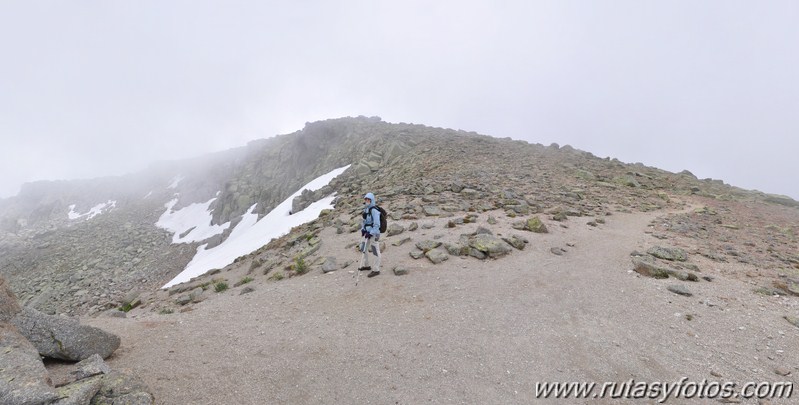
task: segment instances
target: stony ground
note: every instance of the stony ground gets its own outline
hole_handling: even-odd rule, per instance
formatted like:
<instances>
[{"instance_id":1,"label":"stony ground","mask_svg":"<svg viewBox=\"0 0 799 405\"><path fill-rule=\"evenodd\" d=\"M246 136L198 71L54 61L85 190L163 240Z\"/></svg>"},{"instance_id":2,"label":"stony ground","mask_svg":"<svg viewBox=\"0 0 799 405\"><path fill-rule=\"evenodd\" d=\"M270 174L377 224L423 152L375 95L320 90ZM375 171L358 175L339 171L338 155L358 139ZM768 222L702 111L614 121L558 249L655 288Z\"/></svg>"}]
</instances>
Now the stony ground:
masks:
<instances>
[{"instance_id":1,"label":"stony ground","mask_svg":"<svg viewBox=\"0 0 799 405\"><path fill-rule=\"evenodd\" d=\"M534 403L536 381L677 381L683 376L695 381L795 381L799 368L799 353L795 350L799 329L783 318L799 316L799 298L753 292L765 279L757 278L756 263L715 260L699 253L708 248L697 235L676 232L663 226L705 205L694 199L679 213L614 213L595 226L586 225L593 218L572 216L562 223L541 215L550 232L541 234L511 229L512 219L495 212L496 224L486 223L491 212L480 214L477 223L446 229L447 218L423 218L414 222L434 226L386 238L383 274L376 278L354 277L354 265L324 275L316 265L308 274L279 280L258 274L250 283L218 293L206 292L206 300L171 310L175 297L163 293L143 307L132 309L127 318L89 317L84 322L121 335L122 346L108 361L113 368L129 371L145 379L161 404L366 403L382 404L455 403ZM424 258L415 261L407 254L416 242L428 239L455 242L458 234L474 231L480 225L500 235L523 234L529 241L525 249L495 260L453 256L437 266ZM654 245L684 248L699 275L712 279L695 282L649 278L632 271L631 251L644 252ZM359 258L351 246L356 235L326 226L317 235L323 242L317 256L336 256L339 263ZM216 275L234 282L249 272L247 265ZM669 286L682 285L694 295L688 297L668 291ZM396 265L409 269L408 275L396 276L390 272ZM407 236L413 240L399 247L390 244ZM255 291L240 294L248 286ZM58 364L50 367L57 376Z\"/></svg>"}]
</instances>

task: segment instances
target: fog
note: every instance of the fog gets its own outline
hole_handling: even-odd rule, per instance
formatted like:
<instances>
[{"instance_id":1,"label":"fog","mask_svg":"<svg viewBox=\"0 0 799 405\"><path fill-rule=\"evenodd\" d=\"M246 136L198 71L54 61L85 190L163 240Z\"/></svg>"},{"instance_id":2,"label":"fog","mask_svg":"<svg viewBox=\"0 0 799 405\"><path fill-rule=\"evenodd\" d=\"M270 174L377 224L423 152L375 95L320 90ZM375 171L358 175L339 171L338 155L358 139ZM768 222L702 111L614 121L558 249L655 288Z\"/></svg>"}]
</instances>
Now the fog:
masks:
<instances>
[{"instance_id":1,"label":"fog","mask_svg":"<svg viewBox=\"0 0 799 405\"><path fill-rule=\"evenodd\" d=\"M22 182L117 175L142 170L153 161L184 158L244 145L247 141L300 130L305 122L345 116L376 115L389 122L407 122L458 129L546 144L555 142L629 162L638 162L672 171L689 170L701 178L712 177L734 185L798 198L799 148L799 3L792 1L441 1L126 1L49 2L24 0L0 2L0 198L16 195Z\"/></svg>"}]
</instances>

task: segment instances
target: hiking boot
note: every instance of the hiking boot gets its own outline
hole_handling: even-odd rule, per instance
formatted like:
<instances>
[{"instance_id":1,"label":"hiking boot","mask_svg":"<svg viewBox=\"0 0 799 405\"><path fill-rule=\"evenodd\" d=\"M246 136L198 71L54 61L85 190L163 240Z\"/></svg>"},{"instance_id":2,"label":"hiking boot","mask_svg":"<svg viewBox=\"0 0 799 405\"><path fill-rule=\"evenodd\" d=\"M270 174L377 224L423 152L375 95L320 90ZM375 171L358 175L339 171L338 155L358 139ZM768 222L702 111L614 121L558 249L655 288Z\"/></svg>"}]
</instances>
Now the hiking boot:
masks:
<instances>
[{"instance_id":1,"label":"hiking boot","mask_svg":"<svg viewBox=\"0 0 799 405\"><path fill-rule=\"evenodd\" d=\"M358 270L360 271L371 270L371 267L370 266L366 266L364 267L359 267Z\"/></svg>"},{"instance_id":2,"label":"hiking boot","mask_svg":"<svg viewBox=\"0 0 799 405\"><path fill-rule=\"evenodd\" d=\"M376 276L380 275L380 272L378 271L372 271L366 276L370 278Z\"/></svg>"}]
</instances>

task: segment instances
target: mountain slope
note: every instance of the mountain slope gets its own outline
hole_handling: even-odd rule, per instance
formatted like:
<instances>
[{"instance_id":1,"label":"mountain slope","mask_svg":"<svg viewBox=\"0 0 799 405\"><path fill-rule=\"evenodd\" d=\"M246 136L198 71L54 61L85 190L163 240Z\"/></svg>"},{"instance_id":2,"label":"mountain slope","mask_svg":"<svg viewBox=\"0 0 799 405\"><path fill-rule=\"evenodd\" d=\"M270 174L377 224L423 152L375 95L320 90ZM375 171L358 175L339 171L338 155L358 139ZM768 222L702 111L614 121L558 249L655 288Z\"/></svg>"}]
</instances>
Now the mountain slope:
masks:
<instances>
[{"instance_id":1,"label":"mountain slope","mask_svg":"<svg viewBox=\"0 0 799 405\"><path fill-rule=\"evenodd\" d=\"M336 192L336 212L251 255L272 268L289 268L293 259L276 248L310 229L336 225L343 232L357 226L360 195L372 190L388 205L393 219L453 216L497 210L511 216L525 217L542 211L566 217L599 216L618 211L650 211L683 206L674 196L705 196L715 201L750 202L757 205L769 200L789 207L795 201L739 189L713 180L699 180L687 172L676 174L641 165L603 159L569 147L547 146L413 124L389 124L377 118L358 117L309 123L300 132L252 142L244 147L190 160L160 163L140 173L119 177L77 181L39 182L24 186L19 196L0 201L0 267L23 302L49 313L93 313L120 306L130 294L153 291L180 272L204 242L211 247L220 244L251 206L261 218L304 183L335 168L353 165L319 192L307 193L297 201L297 208ZM208 207L212 225L230 224L224 233L192 243L172 244L174 235L155 225L167 209L165 205L176 198L173 210L213 200ZM101 203L110 203L100 215L70 219L69 213L85 214Z\"/></svg>"}]
</instances>

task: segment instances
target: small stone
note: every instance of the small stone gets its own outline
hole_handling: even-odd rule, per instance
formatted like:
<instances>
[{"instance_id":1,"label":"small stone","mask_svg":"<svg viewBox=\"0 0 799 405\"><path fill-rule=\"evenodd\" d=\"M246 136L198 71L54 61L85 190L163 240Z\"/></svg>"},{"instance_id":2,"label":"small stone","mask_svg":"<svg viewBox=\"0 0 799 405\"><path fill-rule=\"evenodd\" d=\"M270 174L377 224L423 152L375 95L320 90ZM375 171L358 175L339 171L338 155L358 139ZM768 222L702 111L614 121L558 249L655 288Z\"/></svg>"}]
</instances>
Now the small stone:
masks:
<instances>
[{"instance_id":1,"label":"small stone","mask_svg":"<svg viewBox=\"0 0 799 405\"><path fill-rule=\"evenodd\" d=\"M241 290L240 295L242 295L254 292L255 291L254 287L250 286L246 286Z\"/></svg>"},{"instance_id":2,"label":"small stone","mask_svg":"<svg viewBox=\"0 0 799 405\"><path fill-rule=\"evenodd\" d=\"M681 285L678 285L674 284L667 287L668 291L672 292L676 294L685 296L689 297L693 295L687 288Z\"/></svg>"},{"instance_id":3,"label":"small stone","mask_svg":"<svg viewBox=\"0 0 799 405\"><path fill-rule=\"evenodd\" d=\"M414 259L419 259L424 256L425 252L421 250L417 249L415 249L411 251L410 250L409 255Z\"/></svg>"},{"instance_id":4,"label":"small stone","mask_svg":"<svg viewBox=\"0 0 799 405\"><path fill-rule=\"evenodd\" d=\"M398 266L393 269L394 274L397 276L407 275L409 272L409 270L405 267Z\"/></svg>"},{"instance_id":5,"label":"small stone","mask_svg":"<svg viewBox=\"0 0 799 405\"><path fill-rule=\"evenodd\" d=\"M712 370L711 369L710 374L713 376L718 378L722 377L722 374L716 371Z\"/></svg>"},{"instance_id":6,"label":"small stone","mask_svg":"<svg viewBox=\"0 0 799 405\"><path fill-rule=\"evenodd\" d=\"M409 225L408 230L409 231L415 231L417 230L419 226L417 222L413 222Z\"/></svg>"},{"instance_id":7,"label":"small stone","mask_svg":"<svg viewBox=\"0 0 799 405\"><path fill-rule=\"evenodd\" d=\"M550 250L550 252L558 256L562 256L566 251L563 249L559 247L552 247Z\"/></svg>"},{"instance_id":8,"label":"small stone","mask_svg":"<svg viewBox=\"0 0 799 405\"><path fill-rule=\"evenodd\" d=\"M783 366L779 366L773 371L778 375L783 376L787 376L791 374L791 370L788 368Z\"/></svg>"},{"instance_id":9,"label":"small stone","mask_svg":"<svg viewBox=\"0 0 799 405\"><path fill-rule=\"evenodd\" d=\"M487 235L493 235L493 234L489 229L482 227L478 227L477 229L472 235L486 234Z\"/></svg>"},{"instance_id":10,"label":"small stone","mask_svg":"<svg viewBox=\"0 0 799 405\"><path fill-rule=\"evenodd\" d=\"M410 237L406 237L398 241L393 242L392 245L395 246L400 246L406 243L411 241L411 239Z\"/></svg>"},{"instance_id":11,"label":"small stone","mask_svg":"<svg viewBox=\"0 0 799 405\"><path fill-rule=\"evenodd\" d=\"M799 327L799 318L793 316L787 315L783 317L785 319L794 326Z\"/></svg>"}]
</instances>

